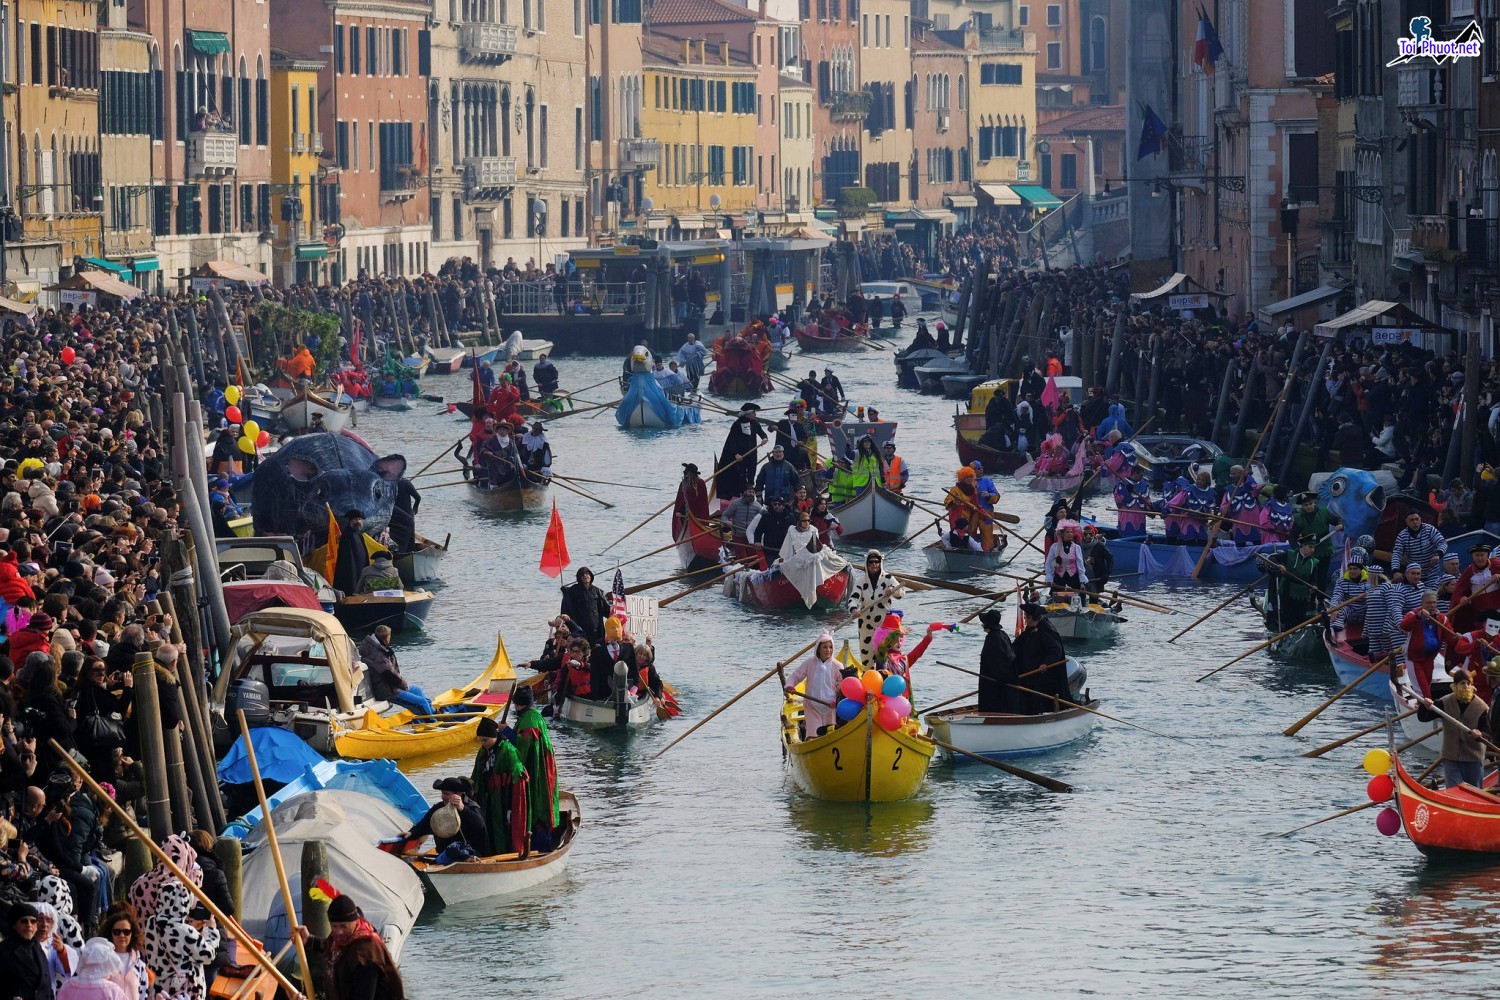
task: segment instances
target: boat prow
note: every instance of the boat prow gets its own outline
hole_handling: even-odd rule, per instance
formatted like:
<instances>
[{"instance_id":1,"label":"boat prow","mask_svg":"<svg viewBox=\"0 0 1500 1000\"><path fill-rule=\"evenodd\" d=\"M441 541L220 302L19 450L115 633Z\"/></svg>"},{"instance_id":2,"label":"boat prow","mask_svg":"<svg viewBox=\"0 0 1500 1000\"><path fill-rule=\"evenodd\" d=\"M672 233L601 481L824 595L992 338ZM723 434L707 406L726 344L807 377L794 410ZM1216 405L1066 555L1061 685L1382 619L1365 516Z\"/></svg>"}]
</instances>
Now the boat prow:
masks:
<instances>
[{"instance_id":1,"label":"boat prow","mask_svg":"<svg viewBox=\"0 0 1500 1000\"><path fill-rule=\"evenodd\" d=\"M1425 855L1436 858L1446 858L1477 854L1500 855L1500 796L1467 784L1444 790L1428 789L1405 769L1398 755L1394 755L1395 806L1400 814L1403 828L1415 846Z\"/></svg>"},{"instance_id":2,"label":"boat prow","mask_svg":"<svg viewBox=\"0 0 1500 1000\"><path fill-rule=\"evenodd\" d=\"M570 852L581 826L581 810L573 792L560 791L559 812L564 833L558 846L549 853L526 857L512 853L438 865L435 856L430 854L406 858L409 864L427 880L446 906L517 893L552 879L565 870Z\"/></svg>"}]
</instances>

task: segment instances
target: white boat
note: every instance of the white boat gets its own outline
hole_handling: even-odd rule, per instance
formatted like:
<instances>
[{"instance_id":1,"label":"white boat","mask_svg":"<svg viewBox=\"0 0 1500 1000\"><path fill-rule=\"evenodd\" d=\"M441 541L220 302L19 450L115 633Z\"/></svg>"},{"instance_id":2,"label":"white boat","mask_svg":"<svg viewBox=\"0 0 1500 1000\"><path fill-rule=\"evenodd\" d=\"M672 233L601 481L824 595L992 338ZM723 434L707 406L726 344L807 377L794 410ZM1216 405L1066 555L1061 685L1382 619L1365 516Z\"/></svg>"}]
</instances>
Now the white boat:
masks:
<instances>
[{"instance_id":1,"label":"white boat","mask_svg":"<svg viewBox=\"0 0 1500 1000\"><path fill-rule=\"evenodd\" d=\"M604 729L619 728L630 730L642 728L657 721L656 706L650 698L632 698L628 696L618 705L612 701L595 701L570 697L565 699L560 716L565 722L589 729Z\"/></svg>"},{"instance_id":2,"label":"white boat","mask_svg":"<svg viewBox=\"0 0 1500 1000\"><path fill-rule=\"evenodd\" d=\"M426 355L431 358L433 370L437 373L448 373L457 372L462 366L466 353L464 348L426 346L425 351Z\"/></svg>"},{"instance_id":3,"label":"white boat","mask_svg":"<svg viewBox=\"0 0 1500 1000\"><path fill-rule=\"evenodd\" d=\"M1067 602L1049 603L1047 607L1047 617L1063 640L1084 642L1097 640L1113 636L1117 629L1119 622L1123 620L1116 610L1092 601L1085 605L1075 598Z\"/></svg>"},{"instance_id":4,"label":"white boat","mask_svg":"<svg viewBox=\"0 0 1500 1000\"><path fill-rule=\"evenodd\" d=\"M335 434L342 432L352 421L354 410L351 397L340 394L336 400L329 400L310 391L302 390L283 403L280 412L281 419L288 429L294 431L303 430L311 426L314 413L322 415L324 429Z\"/></svg>"},{"instance_id":5,"label":"white boat","mask_svg":"<svg viewBox=\"0 0 1500 1000\"><path fill-rule=\"evenodd\" d=\"M412 401L404 396L388 396L373 394L370 398L370 405L377 409L393 411L409 411L412 407Z\"/></svg>"},{"instance_id":6,"label":"white boat","mask_svg":"<svg viewBox=\"0 0 1500 1000\"><path fill-rule=\"evenodd\" d=\"M550 853L523 858L515 852L437 866L433 854L407 858L409 864L428 881L446 906L517 893L552 879L563 872L581 823L581 814L577 798L570 792L561 790L559 808L563 834L561 843Z\"/></svg>"},{"instance_id":7,"label":"white boat","mask_svg":"<svg viewBox=\"0 0 1500 1000\"><path fill-rule=\"evenodd\" d=\"M832 509L845 530L839 539L847 541L898 539L905 537L914 505L912 501L877 484L872 488L864 490L848 502Z\"/></svg>"},{"instance_id":8,"label":"white boat","mask_svg":"<svg viewBox=\"0 0 1500 1000\"><path fill-rule=\"evenodd\" d=\"M926 546L923 551L929 573L963 574L997 569L1004 565L1001 548L987 552L977 552L972 550L947 548L939 541Z\"/></svg>"},{"instance_id":9,"label":"white boat","mask_svg":"<svg viewBox=\"0 0 1500 1000\"><path fill-rule=\"evenodd\" d=\"M394 561L400 573L405 586L413 588L420 584L441 581L440 562L448 553L447 540L441 543L416 535L417 548L409 552L401 553L395 557Z\"/></svg>"},{"instance_id":10,"label":"white boat","mask_svg":"<svg viewBox=\"0 0 1500 1000\"><path fill-rule=\"evenodd\" d=\"M550 354L554 351L554 343L544 339L522 339L515 355L517 360L526 361L536 361L542 353Z\"/></svg>"},{"instance_id":11,"label":"white boat","mask_svg":"<svg viewBox=\"0 0 1500 1000\"><path fill-rule=\"evenodd\" d=\"M1083 739L1092 731L1097 717L1081 708L1067 708L1062 711L1037 715L1021 715L1005 713L981 713L969 706L927 714L925 718L937 739L977 755L990 758L1010 758L1046 753ZM1088 702L1088 708L1098 708L1099 700ZM965 759L954 754L955 762Z\"/></svg>"},{"instance_id":12,"label":"white boat","mask_svg":"<svg viewBox=\"0 0 1500 1000\"><path fill-rule=\"evenodd\" d=\"M947 376L969 374L969 365L967 359L961 356L935 359L913 369L920 389L923 393L940 393L944 392L943 379Z\"/></svg>"},{"instance_id":13,"label":"white boat","mask_svg":"<svg viewBox=\"0 0 1500 1000\"><path fill-rule=\"evenodd\" d=\"M1439 718L1424 722L1414 714L1400 719L1399 723L1403 736L1403 744L1420 739L1411 749L1431 757L1439 757L1442 747L1442 731L1443 721ZM1451 683L1451 678L1443 664L1443 659L1440 653L1432 677L1434 683ZM1396 689L1395 684L1390 685L1396 714L1404 713L1410 706L1408 702ZM1408 661L1405 672L1406 687L1413 692L1421 692L1412 666Z\"/></svg>"}]
</instances>

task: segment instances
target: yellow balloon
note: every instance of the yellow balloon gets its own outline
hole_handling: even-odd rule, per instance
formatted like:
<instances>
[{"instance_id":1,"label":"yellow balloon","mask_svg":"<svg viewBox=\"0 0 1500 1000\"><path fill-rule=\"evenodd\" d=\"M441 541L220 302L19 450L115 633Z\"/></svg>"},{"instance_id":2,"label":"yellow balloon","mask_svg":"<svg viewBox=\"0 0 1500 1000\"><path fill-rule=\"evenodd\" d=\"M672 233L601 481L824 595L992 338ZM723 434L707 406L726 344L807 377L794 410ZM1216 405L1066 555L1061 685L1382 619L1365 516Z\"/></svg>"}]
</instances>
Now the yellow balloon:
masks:
<instances>
[{"instance_id":1,"label":"yellow balloon","mask_svg":"<svg viewBox=\"0 0 1500 1000\"><path fill-rule=\"evenodd\" d=\"M225 398L228 405L237 405L241 397L241 389L236 385L228 385L224 391Z\"/></svg>"},{"instance_id":2,"label":"yellow balloon","mask_svg":"<svg viewBox=\"0 0 1500 1000\"><path fill-rule=\"evenodd\" d=\"M258 438L261 429L257 422L253 420L249 420L244 423L242 428L243 432L243 437L251 439L252 441Z\"/></svg>"},{"instance_id":3,"label":"yellow balloon","mask_svg":"<svg viewBox=\"0 0 1500 1000\"><path fill-rule=\"evenodd\" d=\"M1380 775L1388 773L1392 765L1392 757L1387 750L1379 748L1370 749L1364 756L1362 764L1367 773L1374 775Z\"/></svg>"},{"instance_id":4,"label":"yellow balloon","mask_svg":"<svg viewBox=\"0 0 1500 1000\"><path fill-rule=\"evenodd\" d=\"M237 443L240 450L247 455L251 455L255 454L256 448L255 438L247 435L240 438Z\"/></svg>"}]
</instances>

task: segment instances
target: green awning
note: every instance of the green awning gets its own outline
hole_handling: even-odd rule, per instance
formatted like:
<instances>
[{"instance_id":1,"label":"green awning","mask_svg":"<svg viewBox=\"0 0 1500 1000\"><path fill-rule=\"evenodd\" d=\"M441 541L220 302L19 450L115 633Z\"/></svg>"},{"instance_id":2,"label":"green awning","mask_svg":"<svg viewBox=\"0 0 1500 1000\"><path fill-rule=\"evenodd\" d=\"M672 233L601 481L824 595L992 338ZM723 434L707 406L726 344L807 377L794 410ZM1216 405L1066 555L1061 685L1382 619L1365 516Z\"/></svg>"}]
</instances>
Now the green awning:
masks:
<instances>
[{"instance_id":1,"label":"green awning","mask_svg":"<svg viewBox=\"0 0 1500 1000\"><path fill-rule=\"evenodd\" d=\"M1049 209L1058 207L1062 205L1062 201L1044 188L1039 186L1010 184L1010 188L1023 199L1034 207L1041 209Z\"/></svg>"},{"instance_id":2,"label":"green awning","mask_svg":"<svg viewBox=\"0 0 1500 1000\"><path fill-rule=\"evenodd\" d=\"M160 269L160 262L157 256L153 255L151 256L136 257L132 260L133 270L137 273L156 271Z\"/></svg>"},{"instance_id":3,"label":"green awning","mask_svg":"<svg viewBox=\"0 0 1500 1000\"><path fill-rule=\"evenodd\" d=\"M230 44L226 33L221 31L189 30L187 33L190 46L200 54L212 55L230 52Z\"/></svg>"},{"instance_id":4,"label":"green awning","mask_svg":"<svg viewBox=\"0 0 1500 1000\"><path fill-rule=\"evenodd\" d=\"M295 259L299 261L309 261L326 259L328 252L326 244L321 242L298 243L295 249Z\"/></svg>"},{"instance_id":5,"label":"green awning","mask_svg":"<svg viewBox=\"0 0 1500 1000\"><path fill-rule=\"evenodd\" d=\"M123 277L128 277L132 272L131 268L119 263L100 258L85 257L83 262L91 266L104 270Z\"/></svg>"}]
</instances>

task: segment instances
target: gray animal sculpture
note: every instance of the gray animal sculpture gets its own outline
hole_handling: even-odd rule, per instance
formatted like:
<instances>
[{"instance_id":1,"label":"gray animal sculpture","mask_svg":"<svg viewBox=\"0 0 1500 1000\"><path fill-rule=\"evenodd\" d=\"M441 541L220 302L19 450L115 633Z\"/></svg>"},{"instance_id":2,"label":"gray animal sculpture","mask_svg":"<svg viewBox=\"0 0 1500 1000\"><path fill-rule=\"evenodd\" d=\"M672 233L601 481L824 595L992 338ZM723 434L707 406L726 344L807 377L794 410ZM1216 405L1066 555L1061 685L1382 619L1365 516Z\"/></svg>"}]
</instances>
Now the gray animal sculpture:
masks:
<instances>
[{"instance_id":1,"label":"gray animal sculpture","mask_svg":"<svg viewBox=\"0 0 1500 1000\"><path fill-rule=\"evenodd\" d=\"M313 433L296 437L262 462L254 475L251 510L257 535L312 535L318 545L326 540L329 507L340 521L349 510L360 510L365 516L365 532L375 535L387 527L397 495L397 484L408 467L403 455L379 457L361 439L347 434Z\"/></svg>"}]
</instances>

